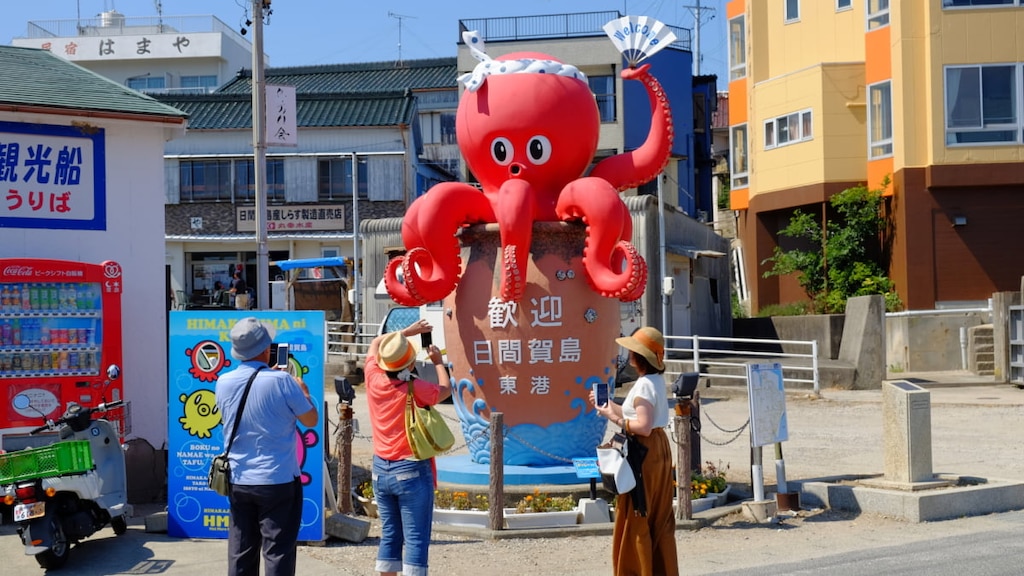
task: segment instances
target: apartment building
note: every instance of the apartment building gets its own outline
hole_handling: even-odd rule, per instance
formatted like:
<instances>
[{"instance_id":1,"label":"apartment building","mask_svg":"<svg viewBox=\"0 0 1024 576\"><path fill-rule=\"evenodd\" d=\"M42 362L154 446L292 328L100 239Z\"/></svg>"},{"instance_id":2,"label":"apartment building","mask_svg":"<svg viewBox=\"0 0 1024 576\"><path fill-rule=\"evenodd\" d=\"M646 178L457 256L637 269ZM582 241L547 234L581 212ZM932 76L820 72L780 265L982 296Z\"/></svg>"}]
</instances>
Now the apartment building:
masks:
<instances>
[{"instance_id":1,"label":"apartment building","mask_svg":"<svg viewBox=\"0 0 1024 576\"><path fill-rule=\"evenodd\" d=\"M726 5L730 52L729 92L731 208L737 212L744 276L749 279L752 308L807 299L794 277L764 279L765 261L780 244L779 233L795 209L826 216L829 197L858 184L880 189L885 181L886 211L892 222L890 274L907 309L928 309L987 300L994 291L1019 290L1024 255L1005 244L1024 209L1024 116L1020 107L1024 97L1024 8L1022 0L815 0L730 0Z\"/></svg>"}]
</instances>

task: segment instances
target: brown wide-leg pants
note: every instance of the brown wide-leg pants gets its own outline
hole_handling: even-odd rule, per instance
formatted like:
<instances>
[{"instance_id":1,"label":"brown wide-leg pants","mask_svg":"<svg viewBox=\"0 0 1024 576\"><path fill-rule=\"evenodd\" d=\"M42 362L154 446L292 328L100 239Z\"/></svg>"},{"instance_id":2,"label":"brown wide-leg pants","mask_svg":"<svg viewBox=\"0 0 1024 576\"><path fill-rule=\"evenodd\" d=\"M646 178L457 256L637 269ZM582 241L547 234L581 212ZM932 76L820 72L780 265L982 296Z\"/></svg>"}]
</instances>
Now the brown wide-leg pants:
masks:
<instances>
[{"instance_id":1,"label":"brown wide-leg pants","mask_svg":"<svg viewBox=\"0 0 1024 576\"><path fill-rule=\"evenodd\" d=\"M618 495L616 502L613 541L613 567L615 576L675 576L679 574L675 537L675 520L673 510L674 489L672 475L672 456L668 437L664 429L658 427L647 437L636 435L637 440L649 449L642 466L647 505L647 517L636 514L630 494Z\"/></svg>"}]
</instances>

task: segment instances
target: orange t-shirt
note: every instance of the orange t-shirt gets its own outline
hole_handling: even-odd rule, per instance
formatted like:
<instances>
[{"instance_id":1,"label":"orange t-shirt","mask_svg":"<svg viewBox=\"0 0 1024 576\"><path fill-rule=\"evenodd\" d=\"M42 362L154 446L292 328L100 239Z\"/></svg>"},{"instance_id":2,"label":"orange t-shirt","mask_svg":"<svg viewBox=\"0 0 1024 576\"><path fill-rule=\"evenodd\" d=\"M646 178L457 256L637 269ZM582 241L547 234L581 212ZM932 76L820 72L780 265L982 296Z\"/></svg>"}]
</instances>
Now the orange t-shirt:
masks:
<instances>
[{"instance_id":1,"label":"orange t-shirt","mask_svg":"<svg viewBox=\"0 0 1024 576\"><path fill-rule=\"evenodd\" d=\"M366 358L364 370L367 400L372 429L374 453L378 456L387 460L400 460L413 457L406 435L405 426L405 411L408 388L407 383L390 379L385 371L380 368L374 355ZM417 378L413 380L415 402L420 406L431 406L437 404L440 394L440 386Z\"/></svg>"}]
</instances>

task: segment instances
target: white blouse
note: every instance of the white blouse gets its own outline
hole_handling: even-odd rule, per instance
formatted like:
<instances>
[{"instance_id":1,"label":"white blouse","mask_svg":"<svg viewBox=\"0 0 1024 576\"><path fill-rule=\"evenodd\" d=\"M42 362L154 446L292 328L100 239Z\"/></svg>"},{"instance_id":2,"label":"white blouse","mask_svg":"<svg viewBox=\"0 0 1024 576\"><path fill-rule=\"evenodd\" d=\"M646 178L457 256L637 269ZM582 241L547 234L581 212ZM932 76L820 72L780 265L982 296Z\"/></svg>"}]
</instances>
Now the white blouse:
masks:
<instances>
[{"instance_id":1,"label":"white blouse","mask_svg":"<svg viewBox=\"0 0 1024 576\"><path fill-rule=\"evenodd\" d=\"M638 379L627 395L622 405L622 410L624 418L635 421L638 417L634 406L635 398L642 398L651 403L654 409L651 430L667 426L669 421L667 393L663 374L649 374Z\"/></svg>"}]
</instances>

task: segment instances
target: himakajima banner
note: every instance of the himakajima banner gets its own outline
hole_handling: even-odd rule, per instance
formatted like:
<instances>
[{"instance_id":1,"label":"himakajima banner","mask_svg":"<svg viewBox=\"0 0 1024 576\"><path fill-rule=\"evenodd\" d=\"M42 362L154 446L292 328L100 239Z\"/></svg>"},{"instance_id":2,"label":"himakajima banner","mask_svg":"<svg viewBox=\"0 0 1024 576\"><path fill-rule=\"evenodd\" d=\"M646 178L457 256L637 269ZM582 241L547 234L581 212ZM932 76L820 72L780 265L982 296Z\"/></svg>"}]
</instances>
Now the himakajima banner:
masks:
<instances>
[{"instance_id":1,"label":"himakajima banner","mask_svg":"<svg viewBox=\"0 0 1024 576\"><path fill-rule=\"evenodd\" d=\"M289 370L307 383L315 406L322 411L324 399L325 318L322 311L193 311L170 311L168 422L168 535L178 537L203 538L227 538L229 523L229 505L226 497L218 495L207 487L207 474L212 458L224 450L224 441L219 411L214 410L216 381L219 376L236 368L239 362L231 357L230 329L241 317L254 316L275 326L276 332L275 342L290 344ZM320 428L308 429L297 423L295 438L303 488L303 508L299 540L318 541L324 539L323 504L325 491L323 470L324 446Z\"/></svg>"}]
</instances>

